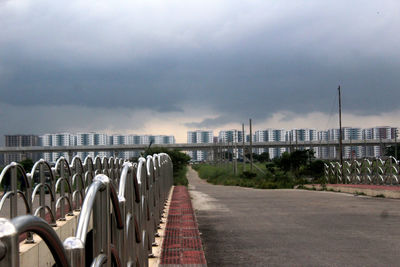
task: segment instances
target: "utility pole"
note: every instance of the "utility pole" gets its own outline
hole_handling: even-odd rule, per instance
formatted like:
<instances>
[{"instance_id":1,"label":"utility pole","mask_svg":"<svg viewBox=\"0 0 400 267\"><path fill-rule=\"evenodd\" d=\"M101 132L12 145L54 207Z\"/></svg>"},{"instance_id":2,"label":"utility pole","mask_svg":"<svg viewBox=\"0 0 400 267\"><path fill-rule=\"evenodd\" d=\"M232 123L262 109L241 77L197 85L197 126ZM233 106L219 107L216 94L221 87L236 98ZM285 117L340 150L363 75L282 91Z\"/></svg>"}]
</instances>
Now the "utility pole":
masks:
<instances>
[{"instance_id":1,"label":"utility pole","mask_svg":"<svg viewBox=\"0 0 400 267\"><path fill-rule=\"evenodd\" d=\"M338 88L339 102L339 153L341 168L341 174L343 178L343 163L342 146L342 130L341 113L341 88L339 84ZM337 184L338 182L338 176L337 178Z\"/></svg>"},{"instance_id":2,"label":"utility pole","mask_svg":"<svg viewBox=\"0 0 400 267\"><path fill-rule=\"evenodd\" d=\"M242 149L243 165L243 171L245 171L246 165L245 149L245 136L244 127L244 123L242 123L242 146L243 144Z\"/></svg>"},{"instance_id":3,"label":"utility pole","mask_svg":"<svg viewBox=\"0 0 400 267\"><path fill-rule=\"evenodd\" d=\"M233 158L233 167L234 175L237 175L237 148L238 136L238 132L236 129L234 132L236 135L236 139L235 141L235 136L233 136L233 143L234 141L233 152L232 156Z\"/></svg>"},{"instance_id":4,"label":"utility pole","mask_svg":"<svg viewBox=\"0 0 400 267\"><path fill-rule=\"evenodd\" d=\"M252 142L252 121L253 120L249 119L250 136L250 170L252 173L253 169L253 157Z\"/></svg>"},{"instance_id":5,"label":"utility pole","mask_svg":"<svg viewBox=\"0 0 400 267\"><path fill-rule=\"evenodd\" d=\"M395 158L397 161L398 156L397 151L397 127L395 130Z\"/></svg>"},{"instance_id":6,"label":"utility pole","mask_svg":"<svg viewBox=\"0 0 400 267\"><path fill-rule=\"evenodd\" d=\"M353 153L352 138L352 130L350 133L350 160L354 159L353 158Z\"/></svg>"}]
</instances>

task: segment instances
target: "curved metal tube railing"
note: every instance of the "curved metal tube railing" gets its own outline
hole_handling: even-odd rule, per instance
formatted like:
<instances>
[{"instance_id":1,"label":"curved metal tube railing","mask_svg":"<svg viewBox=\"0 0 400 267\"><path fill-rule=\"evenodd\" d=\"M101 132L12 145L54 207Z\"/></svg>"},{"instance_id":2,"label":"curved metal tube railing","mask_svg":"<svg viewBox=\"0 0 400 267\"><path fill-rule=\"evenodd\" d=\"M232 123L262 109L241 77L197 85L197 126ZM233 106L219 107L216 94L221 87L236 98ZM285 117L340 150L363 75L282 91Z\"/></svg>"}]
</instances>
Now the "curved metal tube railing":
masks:
<instances>
[{"instance_id":1,"label":"curved metal tube railing","mask_svg":"<svg viewBox=\"0 0 400 267\"><path fill-rule=\"evenodd\" d=\"M371 161L369 159L345 161L342 167L339 162L331 162L327 164L324 164L324 170L325 180L330 183L336 183L337 180L339 183L362 184L391 185L400 185L400 165L398 160L390 156L384 160L380 158L377 158Z\"/></svg>"},{"instance_id":2,"label":"curved metal tube railing","mask_svg":"<svg viewBox=\"0 0 400 267\"><path fill-rule=\"evenodd\" d=\"M9 202L11 220L0 218L0 266L19 266L19 252L18 237L23 232L28 232L28 241L33 241L30 231L38 234L44 239L59 266L85 266L86 261L92 262L92 266L109 266L113 264L119 266L147 266L154 242L166 199L173 182L172 171L172 161L166 153L161 153L143 158L139 158L137 163L128 162L117 158L93 158L87 157L84 161L77 157L72 158L70 165L66 159L61 157L53 167L42 159L36 162L30 173L26 174L22 166L16 163L12 163L4 168L0 176L0 183L8 177L10 184L10 191L4 194L0 201L0 210ZM81 210L75 235L68 238L62 243L51 227L57 225L57 220L64 220L66 215L73 215L72 209ZM88 245L87 235L91 221L93 232L93 259L85 259L85 250ZM17 194L22 195L28 215L17 217ZM25 187L17 184L25 183ZM39 194L38 205L36 198ZM50 224L43 219L49 220Z\"/></svg>"},{"instance_id":3,"label":"curved metal tube railing","mask_svg":"<svg viewBox=\"0 0 400 267\"><path fill-rule=\"evenodd\" d=\"M31 232L37 234L43 239L53 256L57 266L66 267L70 266L62 243L57 234L49 224L44 220L38 217L30 215L25 215L14 218L10 221L4 218L0 218L0 235L1 243L7 247L7 253L0 263L1 266L19 266L19 236L27 232Z\"/></svg>"}]
</instances>

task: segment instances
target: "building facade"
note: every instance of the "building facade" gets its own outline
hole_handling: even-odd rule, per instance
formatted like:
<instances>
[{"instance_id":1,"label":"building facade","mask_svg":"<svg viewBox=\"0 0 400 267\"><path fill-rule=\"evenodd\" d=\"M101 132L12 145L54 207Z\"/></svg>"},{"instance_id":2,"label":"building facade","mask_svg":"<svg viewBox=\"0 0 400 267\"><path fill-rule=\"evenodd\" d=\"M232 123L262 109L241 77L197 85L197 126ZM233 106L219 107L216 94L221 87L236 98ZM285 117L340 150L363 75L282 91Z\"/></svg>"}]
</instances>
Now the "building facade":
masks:
<instances>
[{"instance_id":1,"label":"building facade","mask_svg":"<svg viewBox=\"0 0 400 267\"><path fill-rule=\"evenodd\" d=\"M175 144L175 136L157 135L108 135L104 133L87 132L75 133L67 133L45 134L40 137L40 146L91 146L114 145L151 144ZM106 157L115 156L125 158L127 159L140 156L140 151L123 151L116 154L108 151L98 151L94 152L78 152L72 155L76 155L83 159L88 156L95 157ZM55 162L58 158L62 156L69 160L70 160L68 153L55 153L43 153L42 156L47 162Z\"/></svg>"},{"instance_id":2,"label":"building facade","mask_svg":"<svg viewBox=\"0 0 400 267\"><path fill-rule=\"evenodd\" d=\"M197 130L195 131L188 131L187 134L187 144L213 143L214 138L213 133L213 131L209 131ZM193 161L199 161L212 160L212 155L211 151L201 150L196 150L192 151L188 151L189 156L190 156Z\"/></svg>"},{"instance_id":3,"label":"building facade","mask_svg":"<svg viewBox=\"0 0 400 267\"><path fill-rule=\"evenodd\" d=\"M5 146L8 147L20 147L39 146L39 137L35 135L5 135ZM32 159L33 161L37 161L40 157L40 153L7 153L4 157L4 164L8 164L12 162L19 162L25 159Z\"/></svg>"},{"instance_id":4,"label":"building facade","mask_svg":"<svg viewBox=\"0 0 400 267\"><path fill-rule=\"evenodd\" d=\"M381 127L367 128L362 130L362 135L364 140L379 140L381 141L387 139L396 139L397 137L397 133L398 129L396 127L384 126L379 126ZM364 156L367 157L379 157L383 156L385 152L385 149L382 144L378 146L369 146L364 148Z\"/></svg>"},{"instance_id":5,"label":"building facade","mask_svg":"<svg viewBox=\"0 0 400 267\"><path fill-rule=\"evenodd\" d=\"M255 132L255 142L281 142L286 141L286 133L284 129L274 129L268 128L270 129L259 130ZM287 149L283 147L279 148L258 148L256 149L256 153L261 154L265 152L269 154L270 159L278 157L280 157L282 153L283 153L288 150Z\"/></svg>"}]
</instances>

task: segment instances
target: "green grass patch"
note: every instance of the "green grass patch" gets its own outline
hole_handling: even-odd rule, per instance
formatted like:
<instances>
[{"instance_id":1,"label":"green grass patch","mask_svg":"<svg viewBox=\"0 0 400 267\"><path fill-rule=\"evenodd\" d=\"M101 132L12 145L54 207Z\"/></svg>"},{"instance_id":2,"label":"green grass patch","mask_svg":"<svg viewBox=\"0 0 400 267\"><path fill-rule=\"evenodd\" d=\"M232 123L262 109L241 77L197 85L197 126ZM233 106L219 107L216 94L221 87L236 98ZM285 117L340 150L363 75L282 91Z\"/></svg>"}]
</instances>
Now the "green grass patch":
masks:
<instances>
[{"instance_id":1,"label":"green grass patch","mask_svg":"<svg viewBox=\"0 0 400 267\"><path fill-rule=\"evenodd\" d=\"M224 165L197 164L192 166L198 173L200 177L210 183L215 184L233 186L238 186L265 189L293 188L296 183L294 176L289 173L284 173L283 171L277 170L273 174L264 167L265 175L253 169L252 173L247 167L245 171L238 165L238 173L235 175L231 164Z\"/></svg>"},{"instance_id":2,"label":"green grass patch","mask_svg":"<svg viewBox=\"0 0 400 267\"><path fill-rule=\"evenodd\" d=\"M174 185L182 185L186 186L188 185L188 181L186 176L188 167L185 165L178 169L180 170L174 171Z\"/></svg>"}]
</instances>

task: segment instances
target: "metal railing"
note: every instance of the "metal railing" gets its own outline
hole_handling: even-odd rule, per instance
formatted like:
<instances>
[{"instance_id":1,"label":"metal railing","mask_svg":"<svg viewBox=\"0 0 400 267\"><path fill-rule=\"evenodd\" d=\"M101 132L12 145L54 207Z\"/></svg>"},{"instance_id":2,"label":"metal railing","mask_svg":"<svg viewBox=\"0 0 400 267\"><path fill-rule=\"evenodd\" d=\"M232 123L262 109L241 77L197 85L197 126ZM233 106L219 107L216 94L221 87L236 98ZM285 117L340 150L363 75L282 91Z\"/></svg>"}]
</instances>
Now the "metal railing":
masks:
<instances>
[{"instance_id":1,"label":"metal railing","mask_svg":"<svg viewBox=\"0 0 400 267\"><path fill-rule=\"evenodd\" d=\"M10 191L4 193L0 201L0 210L9 201L10 219L0 218L0 266L19 266L19 239L21 234L27 233L26 242L33 242L32 233L38 234L48 246L58 266L85 266L86 262L91 262L91 266L112 266L147 266L152 250L166 200L173 181L171 160L167 154L162 153L140 159L135 163L112 158L86 158L83 163L77 156L71 160L71 164L64 158L60 158L53 167L42 159L35 163L30 173L26 173L20 164L12 163L4 168L0 176L0 183L9 178ZM57 226L57 220L65 220L66 216L73 215L73 210L80 210L79 218L75 235L62 242L51 227ZM17 217L17 194L22 196L26 209L25 215ZM90 220L92 218L93 236L92 241L87 238ZM93 258L87 260L85 251L91 246ZM37 195L39 199L38 209L33 210L34 202ZM49 220L48 224L45 219Z\"/></svg>"},{"instance_id":2,"label":"metal railing","mask_svg":"<svg viewBox=\"0 0 400 267\"><path fill-rule=\"evenodd\" d=\"M385 160L378 158L372 160L366 159L360 160L344 161L343 166L338 162L330 162L324 165L324 172L326 181L330 183L366 184L387 185L400 185L400 168L399 161L393 157L389 157Z\"/></svg>"}]
</instances>

